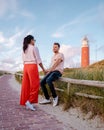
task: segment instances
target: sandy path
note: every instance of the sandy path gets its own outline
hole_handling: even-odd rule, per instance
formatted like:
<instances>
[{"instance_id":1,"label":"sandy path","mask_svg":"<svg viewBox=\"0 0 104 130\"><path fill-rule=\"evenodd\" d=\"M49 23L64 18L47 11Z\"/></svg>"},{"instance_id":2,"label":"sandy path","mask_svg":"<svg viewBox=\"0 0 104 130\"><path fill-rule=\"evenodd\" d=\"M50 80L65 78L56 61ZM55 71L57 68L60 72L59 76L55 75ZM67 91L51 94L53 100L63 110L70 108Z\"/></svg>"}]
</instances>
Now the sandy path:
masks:
<instances>
[{"instance_id":1,"label":"sandy path","mask_svg":"<svg viewBox=\"0 0 104 130\"><path fill-rule=\"evenodd\" d=\"M81 113L80 110L76 109L71 109L68 111L64 111L62 110L62 106L52 107L52 105L50 104L45 105L41 105L37 104L38 107L42 110L43 110L49 114L54 115L52 116L56 116L56 117L59 121L63 122L63 123L65 126L65 128L63 129L68 130L71 128L74 130L104 130L104 123L97 117L94 119L88 120L89 115L86 115L86 116ZM20 87L21 85L17 82L16 81L13 75L12 77L9 81L11 87L16 91L18 91L19 94L20 92ZM41 98L43 97L39 96L39 100L41 100Z\"/></svg>"}]
</instances>

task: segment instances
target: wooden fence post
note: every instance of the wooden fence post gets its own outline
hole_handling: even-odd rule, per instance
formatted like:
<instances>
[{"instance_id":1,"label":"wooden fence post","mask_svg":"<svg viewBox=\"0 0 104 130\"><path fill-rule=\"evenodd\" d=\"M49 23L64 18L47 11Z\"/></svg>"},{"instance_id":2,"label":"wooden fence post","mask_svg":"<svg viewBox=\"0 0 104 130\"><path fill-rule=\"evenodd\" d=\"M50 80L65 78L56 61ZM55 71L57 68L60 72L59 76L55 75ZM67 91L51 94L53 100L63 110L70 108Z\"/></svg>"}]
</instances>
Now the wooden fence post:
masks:
<instances>
[{"instance_id":1,"label":"wooden fence post","mask_svg":"<svg viewBox=\"0 0 104 130\"><path fill-rule=\"evenodd\" d=\"M69 94L69 89L71 85L70 81L69 83L68 81L67 88L67 94Z\"/></svg>"}]
</instances>

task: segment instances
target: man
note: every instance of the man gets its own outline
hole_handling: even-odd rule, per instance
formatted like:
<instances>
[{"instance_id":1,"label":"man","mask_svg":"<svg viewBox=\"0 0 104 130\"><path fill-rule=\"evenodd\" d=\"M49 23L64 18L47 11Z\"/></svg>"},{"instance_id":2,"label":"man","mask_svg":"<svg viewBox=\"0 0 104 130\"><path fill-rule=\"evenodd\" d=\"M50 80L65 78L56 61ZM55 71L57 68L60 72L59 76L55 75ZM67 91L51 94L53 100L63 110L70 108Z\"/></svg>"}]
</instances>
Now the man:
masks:
<instances>
[{"instance_id":1,"label":"man","mask_svg":"<svg viewBox=\"0 0 104 130\"><path fill-rule=\"evenodd\" d=\"M46 86L47 83L51 91L53 99L53 106L57 106L58 102L58 97L55 90L53 83L53 81L57 80L58 78L62 76L64 65L64 56L63 54L59 52L60 46L60 44L58 43L54 43L53 48L54 56L52 58L51 63L51 67L47 70L46 71L46 75L41 81L41 87L44 94L45 98L44 100L40 102L40 104L44 104L51 103L50 99Z\"/></svg>"}]
</instances>

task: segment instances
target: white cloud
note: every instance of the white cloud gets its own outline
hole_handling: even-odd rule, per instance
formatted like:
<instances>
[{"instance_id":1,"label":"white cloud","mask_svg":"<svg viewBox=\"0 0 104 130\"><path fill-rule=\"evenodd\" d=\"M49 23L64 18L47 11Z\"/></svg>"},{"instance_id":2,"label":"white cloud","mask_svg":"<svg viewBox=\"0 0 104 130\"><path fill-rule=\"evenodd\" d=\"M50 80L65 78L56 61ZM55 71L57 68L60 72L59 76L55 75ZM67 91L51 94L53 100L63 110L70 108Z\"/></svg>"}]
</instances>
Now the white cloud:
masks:
<instances>
[{"instance_id":1,"label":"white cloud","mask_svg":"<svg viewBox=\"0 0 104 130\"><path fill-rule=\"evenodd\" d=\"M23 38L26 37L24 36L29 34L34 32L32 31L34 30L21 30L17 27L16 26L15 32L14 34L8 37L4 36L4 33L2 32L0 32L0 68L1 70L14 71L21 70L23 67L22 58L21 53L22 55L22 46Z\"/></svg>"},{"instance_id":2,"label":"white cloud","mask_svg":"<svg viewBox=\"0 0 104 130\"><path fill-rule=\"evenodd\" d=\"M21 37L22 34L23 36L23 31L20 31L18 32L9 38L7 42L9 43L5 44L9 47L15 46L13 45L17 43L16 42L19 40L17 39Z\"/></svg>"},{"instance_id":3,"label":"white cloud","mask_svg":"<svg viewBox=\"0 0 104 130\"><path fill-rule=\"evenodd\" d=\"M0 17L4 16L4 15L10 11L15 11L17 8L17 0L0 0Z\"/></svg>"},{"instance_id":4,"label":"white cloud","mask_svg":"<svg viewBox=\"0 0 104 130\"><path fill-rule=\"evenodd\" d=\"M4 37L2 32L0 32L0 43L2 43L6 41L5 37Z\"/></svg>"},{"instance_id":5,"label":"white cloud","mask_svg":"<svg viewBox=\"0 0 104 130\"><path fill-rule=\"evenodd\" d=\"M60 38L64 36L61 32L57 32L53 34L52 33L52 37L56 38Z\"/></svg>"},{"instance_id":6,"label":"white cloud","mask_svg":"<svg viewBox=\"0 0 104 130\"><path fill-rule=\"evenodd\" d=\"M0 61L0 70L4 70L12 72L18 71L23 69L23 65L21 56L20 56L13 58L12 56L10 57L6 56L8 57L6 57L1 60Z\"/></svg>"},{"instance_id":7,"label":"white cloud","mask_svg":"<svg viewBox=\"0 0 104 130\"><path fill-rule=\"evenodd\" d=\"M65 64L64 64L64 67L76 67L76 66L78 67L77 64L79 64L80 61L77 61L74 59L77 57L79 58L80 57L80 48L77 47L73 47L69 45L65 45L64 43L61 47L60 49L60 52L62 52L64 54L64 57L65 57ZM76 62L75 61L76 61Z\"/></svg>"},{"instance_id":8,"label":"white cloud","mask_svg":"<svg viewBox=\"0 0 104 130\"><path fill-rule=\"evenodd\" d=\"M99 9L99 16L98 16L102 23L103 23L103 28L104 26L104 12L103 14L104 10L104 3L101 3L99 6L98 11Z\"/></svg>"},{"instance_id":9,"label":"white cloud","mask_svg":"<svg viewBox=\"0 0 104 130\"><path fill-rule=\"evenodd\" d=\"M1 62L0 63L0 70L3 70L13 72L17 71L22 70L22 66L21 68L22 64L16 64L15 62L13 63L7 63L3 62L5 63Z\"/></svg>"},{"instance_id":10,"label":"white cloud","mask_svg":"<svg viewBox=\"0 0 104 130\"><path fill-rule=\"evenodd\" d=\"M61 31L68 27L76 24L80 22L78 21L80 20L76 19L72 21L70 21L70 22L63 25L59 28L58 27L58 31Z\"/></svg>"},{"instance_id":11,"label":"white cloud","mask_svg":"<svg viewBox=\"0 0 104 130\"><path fill-rule=\"evenodd\" d=\"M1 0L0 3L0 16L2 16L7 12L8 8L8 6L6 0Z\"/></svg>"},{"instance_id":12,"label":"white cloud","mask_svg":"<svg viewBox=\"0 0 104 130\"><path fill-rule=\"evenodd\" d=\"M5 59L3 59L2 62L3 63L13 64L14 62L14 60L9 58Z\"/></svg>"},{"instance_id":13,"label":"white cloud","mask_svg":"<svg viewBox=\"0 0 104 130\"><path fill-rule=\"evenodd\" d=\"M32 29L30 30L28 30L25 35L29 35L34 33L34 30Z\"/></svg>"},{"instance_id":14,"label":"white cloud","mask_svg":"<svg viewBox=\"0 0 104 130\"><path fill-rule=\"evenodd\" d=\"M52 35L52 37L59 38L64 37L66 32L68 32L69 35L71 33L77 30L75 29L80 26L80 31L82 28L82 24L85 23L96 20L97 18L97 8L92 8L94 9L88 10L85 12L81 14L74 19L71 20L73 21L69 21L69 22L64 24L57 29Z\"/></svg>"},{"instance_id":15,"label":"white cloud","mask_svg":"<svg viewBox=\"0 0 104 130\"><path fill-rule=\"evenodd\" d=\"M6 48L4 47L9 48L15 47L13 46L15 45L16 47L16 44L18 40L19 38L20 40L20 36L21 38L24 34L24 31L17 30L19 31L17 32L11 36L9 37L5 37L3 33L4 32L0 32L0 43L2 48Z\"/></svg>"},{"instance_id":16,"label":"white cloud","mask_svg":"<svg viewBox=\"0 0 104 130\"><path fill-rule=\"evenodd\" d=\"M30 19L34 18L34 16L31 12L24 10L21 12L20 13L21 15L25 17L32 18Z\"/></svg>"},{"instance_id":17,"label":"white cloud","mask_svg":"<svg viewBox=\"0 0 104 130\"><path fill-rule=\"evenodd\" d=\"M33 19L35 18L33 14L34 13L29 12L31 11L21 9L19 6L19 1L17 0L0 0L0 18L4 17L5 15L7 19L13 19L17 17L18 16L20 16Z\"/></svg>"}]
</instances>

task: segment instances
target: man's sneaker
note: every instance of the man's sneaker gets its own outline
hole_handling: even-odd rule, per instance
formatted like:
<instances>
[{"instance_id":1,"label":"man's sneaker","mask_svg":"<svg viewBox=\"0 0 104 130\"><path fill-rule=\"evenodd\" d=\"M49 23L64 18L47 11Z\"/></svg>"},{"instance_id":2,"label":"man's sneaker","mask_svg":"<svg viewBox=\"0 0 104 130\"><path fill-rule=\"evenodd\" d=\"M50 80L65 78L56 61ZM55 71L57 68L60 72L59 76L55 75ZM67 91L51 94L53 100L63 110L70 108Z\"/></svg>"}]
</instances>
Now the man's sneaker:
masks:
<instances>
[{"instance_id":1,"label":"man's sneaker","mask_svg":"<svg viewBox=\"0 0 104 130\"><path fill-rule=\"evenodd\" d=\"M28 100L25 104L26 105L26 109L31 109L29 110L35 111L36 110L33 106Z\"/></svg>"},{"instance_id":2,"label":"man's sneaker","mask_svg":"<svg viewBox=\"0 0 104 130\"><path fill-rule=\"evenodd\" d=\"M51 103L50 98L49 100L47 99L43 99L45 100L38 102L41 104L47 104Z\"/></svg>"},{"instance_id":3,"label":"man's sneaker","mask_svg":"<svg viewBox=\"0 0 104 130\"><path fill-rule=\"evenodd\" d=\"M58 95L57 97L53 99L53 107L57 106L58 104Z\"/></svg>"}]
</instances>

